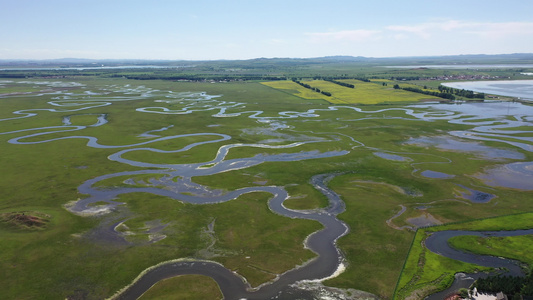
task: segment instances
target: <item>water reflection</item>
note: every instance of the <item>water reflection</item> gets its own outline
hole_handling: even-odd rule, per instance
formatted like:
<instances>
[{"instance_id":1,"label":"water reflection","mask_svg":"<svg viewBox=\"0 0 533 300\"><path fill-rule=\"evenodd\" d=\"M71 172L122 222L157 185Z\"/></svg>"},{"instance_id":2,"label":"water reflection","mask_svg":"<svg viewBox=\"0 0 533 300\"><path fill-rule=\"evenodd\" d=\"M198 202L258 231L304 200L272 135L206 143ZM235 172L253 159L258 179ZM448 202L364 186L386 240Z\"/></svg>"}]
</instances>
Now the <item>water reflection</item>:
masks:
<instances>
[{"instance_id":1,"label":"water reflection","mask_svg":"<svg viewBox=\"0 0 533 300\"><path fill-rule=\"evenodd\" d=\"M464 141L448 136L438 136L434 137L425 137L411 138L404 143L409 144L428 146L433 146L440 149L474 153L486 159L500 160L503 159L523 159L526 157L522 153L512 150L506 149L502 149L486 146L476 142Z\"/></svg>"},{"instance_id":2,"label":"water reflection","mask_svg":"<svg viewBox=\"0 0 533 300\"><path fill-rule=\"evenodd\" d=\"M456 184L459 186L467 191L468 192L459 192L462 198L469 200L474 203L486 203L496 197L495 195L472 189L460 184Z\"/></svg>"},{"instance_id":3,"label":"water reflection","mask_svg":"<svg viewBox=\"0 0 533 300\"><path fill-rule=\"evenodd\" d=\"M522 99L533 100L533 80L506 80L504 81L475 81L453 82L447 82L441 84L452 88L469 90L476 92L491 94L501 95L506 96L517 97Z\"/></svg>"},{"instance_id":4,"label":"water reflection","mask_svg":"<svg viewBox=\"0 0 533 300\"><path fill-rule=\"evenodd\" d=\"M398 155L382 152L374 152L373 154L376 156L389 160L398 161L412 161L412 159L407 157L405 157Z\"/></svg>"},{"instance_id":5,"label":"water reflection","mask_svg":"<svg viewBox=\"0 0 533 300\"><path fill-rule=\"evenodd\" d=\"M452 175L440 172L428 170L426 170L420 173L420 174L425 177L427 178L442 179L447 179L455 177L455 175Z\"/></svg>"},{"instance_id":6,"label":"water reflection","mask_svg":"<svg viewBox=\"0 0 533 300\"><path fill-rule=\"evenodd\" d=\"M533 162L517 162L508 164L496 166L487 170L482 174L477 175L476 177L481 179L488 185L496 187L504 187L530 191L533 190Z\"/></svg>"},{"instance_id":7,"label":"water reflection","mask_svg":"<svg viewBox=\"0 0 533 300\"><path fill-rule=\"evenodd\" d=\"M337 141L319 134L312 136L288 131L295 129L284 122L294 119L308 120L319 117L321 113L348 109L355 116L388 112L400 112L405 116L396 118L428 122L442 120L455 124L464 125L467 129L437 136L412 138L407 143L432 146L445 150L469 152L491 160L525 159L525 154L514 150L486 146L474 140L488 140L506 144L527 151L533 151L533 138L524 134L531 132L533 108L517 103L491 103L454 105L436 104L413 105L405 107L368 110L351 106L332 106L301 111L281 111L267 114L260 110L243 111L243 103L220 100L221 95L209 95L205 93L175 93L163 92L144 87L110 86L106 91L77 94L53 91L54 100L47 103L57 108L49 109L30 109L13 112L17 116L0 120L1 121L33 117L42 112L73 112L104 107L119 101L129 101L157 98L156 102L174 107L153 106L137 108L137 112L178 115L194 113L198 111L213 111L212 117L221 118L238 117L255 119L260 126L241 130L244 135L265 135L273 137L257 143L244 144L232 143L219 146L214 160L181 164L163 163L157 164L125 158L127 153L138 151L149 151L155 153L178 153L190 150L200 145L215 143L227 143L233 138L226 134L203 132L160 137L156 134L171 129L172 125L147 131L138 135L146 140L128 145L103 145L95 136L72 135L47 139L47 135L58 133L66 134L89 127L72 125L70 119L65 119L63 125L19 130L0 133L20 135L9 140L13 144L33 144L46 143L64 139L86 139L88 147L115 149L120 150L109 156L110 160L138 167L143 170L106 174L88 180L78 187L80 193L89 196L68 206L69 211L84 215L103 214L123 203L117 203L118 196L125 193L146 192L196 204L215 203L232 200L246 193L257 192L266 192L272 195L269 205L272 211L291 218L313 219L324 225L324 229L311 235L305 244L321 255L301 271L297 268L289 271L276 282L261 290L271 296L300 280L323 279L342 271L343 263L341 254L336 245L336 240L347 232L347 227L335 217L344 209L344 204L335 192L327 188L327 182L333 174L313 176L312 184L330 199L330 206L324 210L310 211L289 210L282 205L289 195L283 186L252 186L226 192L195 183L190 179L195 176L206 176L254 166L267 162L286 162L342 156L349 153L353 144L373 151L375 156L394 161L411 161L411 158L384 149L372 148L350 136L339 133L335 137L349 138L351 142L349 146L338 143L336 151L321 151L312 150L284 153L282 149L296 148L314 143L329 143ZM478 176L489 184L531 190L532 163L523 162L503 165L489 170ZM201 262L216 271L206 271L207 275L225 280L233 280L242 282L233 292L240 296L250 296L240 278L222 266L212 262ZM226 159L228 151L239 147L250 147L270 149L276 154L260 154L246 158ZM149 147L151 143L176 139L192 139L196 137L209 140L201 142L193 142L179 149L165 150ZM462 196L475 203L485 203L491 200L495 195L460 186L468 192L461 192ZM99 189L97 184L123 176L129 177L130 187L111 188L106 190ZM452 178L453 175L427 170L420 175L431 178ZM143 183L130 178L146 174L158 177ZM199 261L180 263L181 270L189 270ZM94 126L104 125L105 118L101 118ZM413 222L429 221L429 215ZM96 202L107 202L105 205L91 206ZM518 186L510 186L509 182L520 182ZM121 93L120 96L111 96L110 92ZM355 118L344 122L361 120Z\"/></svg>"}]
</instances>

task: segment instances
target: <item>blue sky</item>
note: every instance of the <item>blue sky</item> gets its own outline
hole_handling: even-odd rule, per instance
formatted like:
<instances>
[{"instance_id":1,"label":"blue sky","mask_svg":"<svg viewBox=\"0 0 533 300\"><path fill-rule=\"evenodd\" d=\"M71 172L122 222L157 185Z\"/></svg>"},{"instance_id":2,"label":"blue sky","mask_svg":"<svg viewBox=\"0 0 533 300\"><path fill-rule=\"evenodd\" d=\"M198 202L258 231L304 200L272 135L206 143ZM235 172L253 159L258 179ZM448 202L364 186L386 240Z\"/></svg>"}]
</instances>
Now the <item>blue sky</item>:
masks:
<instances>
[{"instance_id":1,"label":"blue sky","mask_svg":"<svg viewBox=\"0 0 533 300\"><path fill-rule=\"evenodd\" d=\"M345 55L375 57L472 54L533 53L533 0L482 0L367 1L309 0L304 1L276 0L249 1L173 0L105 0L0 0L0 59L94 58L99 59L167 59L180 60L246 59L262 57L315 57L335 55Z\"/></svg>"}]
</instances>

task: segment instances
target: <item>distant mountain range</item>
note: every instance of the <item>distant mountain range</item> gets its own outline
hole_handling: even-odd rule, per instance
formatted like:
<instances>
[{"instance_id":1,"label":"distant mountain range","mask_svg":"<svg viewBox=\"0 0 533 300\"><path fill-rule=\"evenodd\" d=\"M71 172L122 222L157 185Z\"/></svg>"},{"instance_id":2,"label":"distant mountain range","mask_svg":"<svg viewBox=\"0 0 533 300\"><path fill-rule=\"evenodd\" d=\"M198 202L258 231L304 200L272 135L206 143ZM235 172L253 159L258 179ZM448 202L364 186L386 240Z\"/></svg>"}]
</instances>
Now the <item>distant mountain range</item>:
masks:
<instances>
[{"instance_id":1,"label":"distant mountain range","mask_svg":"<svg viewBox=\"0 0 533 300\"><path fill-rule=\"evenodd\" d=\"M311 58L260 58L245 60L198 60L194 61L190 60L149 60L127 59L95 59L73 58L50 59L38 60L12 59L8 60L0 59L0 66L9 67L72 67L109 66L121 66L125 65L132 66L154 65L159 66L166 66L198 64L232 64L249 64L254 65L284 63L289 64L348 63L357 63L383 65L384 64L392 65L411 64L492 64L501 63L516 64L533 63L533 53L517 53L513 54L476 54L441 56L429 56L395 57L380 58L356 56L331 56Z\"/></svg>"}]
</instances>

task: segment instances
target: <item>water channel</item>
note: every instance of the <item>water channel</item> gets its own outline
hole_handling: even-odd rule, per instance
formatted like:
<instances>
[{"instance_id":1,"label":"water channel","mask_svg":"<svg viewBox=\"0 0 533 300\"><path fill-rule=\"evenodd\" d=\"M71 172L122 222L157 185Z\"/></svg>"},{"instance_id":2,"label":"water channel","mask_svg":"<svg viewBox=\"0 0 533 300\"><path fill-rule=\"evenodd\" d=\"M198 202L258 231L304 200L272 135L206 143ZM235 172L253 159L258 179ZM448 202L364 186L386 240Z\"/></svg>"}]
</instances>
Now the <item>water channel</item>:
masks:
<instances>
[{"instance_id":1,"label":"water channel","mask_svg":"<svg viewBox=\"0 0 533 300\"><path fill-rule=\"evenodd\" d=\"M500 231L471 231L451 230L432 233L425 241L425 247L434 253L453 259L468 263L476 264L481 266L504 270L498 274L510 276L525 276L521 263L517 261L499 257L469 253L458 250L449 245L448 240L454 237L463 236L494 237L507 237L527 235L533 234L533 228L526 230ZM468 288L477 278L489 276L485 273L475 274L463 274L461 273L456 275L456 279L451 287L438 293L433 294L426 298L428 300L441 300L451 293L455 292L461 288Z\"/></svg>"},{"instance_id":2,"label":"water channel","mask_svg":"<svg viewBox=\"0 0 533 300\"><path fill-rule=\"evenodd\" d=\"M184 164L155 164L123 158L124 154L135 151L148 151L160 153L173 153L184 152L200 145L231 140L231 136L225 134L205 132L160 137L155 134L169 129L172 125L149 131L139 136L147 140L135 144L114 146L100 144L97 137L76 135L46 139L47 135L60 132L74 132L90 127L104 126L107 122L104 114L97 114L97 123L87 126L71 125L69 117L63 120L63 125L19 130L0 134L21 134L7 142L20 145L46 143L64 139L86 139L88 147L103 148L115 148L120 150L109 156L110 160L142 168L142 170L107 174L88 180L78 187L78 192L89 196L67 206L72 213L83 215L105 214L123 204L115 200L120 194L143 192L169 197L184 202L197 204L218 203L233 200L246 193L266 192L272 195L267 205L273 212L287 217L314 220L321 223L325 228L312 234L306 239L305 246L317 254L316 258L303 265L278 276L274 281L254 289L241 277L218 263L212 261L180 259L152 267L123 291L117 298L124 299L133 299L141 295L155 283L165 278L185 274L201 274L213 278L219 285L225 299L310 299L314 297L310 291L296 287L298 283L308 281L322 281L343 271L345 259L336 244L337 239L348 233L349 228L336 217L344 210L344 203L338 194L327 187L327 182L339 174L318 174L311 179L311 184L328 198L330 204L327 208L310 211L287 209L282 203L290 196L282 186L259 186L247 187L224 193L193 182L191 177L211 175L254 166L267 162L282 162L324 158L347 155L351 149L324 152L314 151L303 151L292 153L260 154L247 158L225 159L230 149L241 147L251 147L283 150L316 143L330 142L327 138L319 138L302 135L296 136L279 132L285 128L282 120L295 118L312 119L326 111L349 110L364 114L392 111L402 111L407 118L425 121L442 120L457 124L470 125L472 129L450 132L451 137L422 137L414 143L429 143L434 146L466 152L478 151L488 159L524 159L523 153L511 150L504 150L480 145L478 140L498 141L527 151L533 151L533 138L520 135L531 131L515 129L533 125L533 108L519 103L427 104L367 111L353 106L332 106L301 111L284 111L275 116L264 117L262 111L243 111L242 103L219 101L218 96L201 93L175 94L169 93L159 102L184 104L179 110L156 106L137 108L138 112L165 114L186 114L198 111L214 111L213 117L245 117L255 119L261 124L271 124L265 131L277 139L254 144L227 144L219 148L214 159L210 161ZM108 97L104 94L85 95L62 94L48 104L58 107L53 109L36 109L15 111L16 117L6 118L0 121L28 118L37 115L40 111L81 113L83 110L111 105L116 101L130 101L154 97L155 91L148 89L128 89L129 93L119 97ZM103 190L94 186L101 181L120 176L134 176L142 174L152 174L160 176L154 186L138 187L121 187ZM193 136L210 137L207 141L192 143L179 149L163 150L146 146L156 142ZM386 149L370 148L377 157L398 161L409 160L405 155L389 153ZM445 255L452 255L442 243L446 236L430 240L431 251L438 251ZM516 173L528 173L533 162L520 162L521 166L502 164ZM447 174L426 170L421 173L430 178L450 178ZM475 201L491 201L486 196ZM367 146L349 137L361 147ZM492 180L491 172L483 175ZM501 110L503 104L508 110ZM98 202L107 204L92 205Z\"/></svg>"}]
</instances>

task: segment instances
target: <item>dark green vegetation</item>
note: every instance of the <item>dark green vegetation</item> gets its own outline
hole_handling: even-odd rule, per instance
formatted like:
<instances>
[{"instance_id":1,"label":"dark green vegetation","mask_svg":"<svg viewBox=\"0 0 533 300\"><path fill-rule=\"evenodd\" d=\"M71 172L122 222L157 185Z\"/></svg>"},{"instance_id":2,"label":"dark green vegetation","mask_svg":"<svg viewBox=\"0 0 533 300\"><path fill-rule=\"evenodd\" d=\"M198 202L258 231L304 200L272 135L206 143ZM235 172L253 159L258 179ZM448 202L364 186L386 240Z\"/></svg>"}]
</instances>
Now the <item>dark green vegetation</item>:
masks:
<instances>
[{"instance_id":1,"label":"dark green vegetation","mask_svg":"<svg viewBox=\"0 0 533 300\"><path fill-rule=\"evenodd\" d=\"M494 217L473 221L460 222L453 224L431 227L418 230L414 239L397 287L395 297L397 299L417 299L434 292L442 290L448 286L453 280L453 275L458 272L470 273L480 271L489 271L491 269L457 261L434 254L423 246L423 242L427 236L433 232L443 230L464 230L487 231L527 229L533 228L533 213L511 214L503 217ZM531 250L533 246L531 236L525 236L498 238L481 238L470 236L463 236L450 239L451 246L461 250L486 255L493 255L518 260L527 264L529 274L533 259Z\"/></svg>"},{"instance_id":2,"label":"dark green vegetation","mask_svg":"<svg viewBox=\"0 0 533 300\"><path fill-rule=\"evenodd\" d=\"M320 93L327 96L331 96L331 93L326 91L322 91L319 89L315 87L313 87L307 84L301 82L295 79L292 80L292 81L306 88L314 91L318 93Z\"/></svg>"},{"instance_id":3,"label":"dark green vegetation","mask_svg":"<svg viewBox=\"0 0 533 300\"><path fill-rule=\"evenodd\" d=\"M328 79L330 80L326 80L336 84L346 87L350 88L354 88L356 86L353 84L351 84L335 80L332 79Z\"/></svg>"},{"instance_id":4,"label":"dark green vegetation","mask_svg":"<svg viewBox=\"0 0 533 300\"><path fill-rule=\"evenodd\" d=\"M40 141L69 136L94 136L101 145L127 145L149 140L138 135L172 125L168 130L152 133L161 136L207 132L231 135L231 140L198 146L189 151L165 154L142 150L126 153L123 158L152 163L190 163L211 161L221 145L268 143L284 145L305 135L318 141L286 149L239 147L231 149L226 159L306 151L350 151L344 156L288 162L272 162L208 176L194 177L192 182L225 192L251 186L283 186L291 196L284 204L293 209L310 209L326 206L326 198L308 183L315 174L341 172L328 184L346 202L346 211L338 217L350 227L350 233L337 241L347 260L345 272L324 283L334 287L362 289L389 300L403 269L398 291L407 297L415 290L445 286L456 271L480 268L436 256L419 246L429 228L415 233L401 227L412 226L413 219L426 218L440 224L533 211L532 192L489 187L472 175L503 162L482 158L478 153L446 151L434 147L404 143L411 138L444 135L450 131L470 129L470 125L452 124L445 120L421 121L398 110L361 113L348 109L317 111L317 115L290 119L272 119L269 124L250 117L253 111L263 111L262 116L278 117L280 111L305 112L310 109L325 109L330 105L323 99L304 99L250 80L254 79L326 76L333 78L375 78L392 87L395 83L438 88L437 80L420 80L438 75L483 74L520 77L519 70L419 70L376 68L369 63L360 67L334 59L315 63L295 61L257 60L232 65L228 62L204 63L178 69L132 70L0 71L2 77L31 77L28 84L15 79L0 84L0 94L12 94L0 99L0 119L19 117L11 112L28 109L70 109L47 104L61 95L87 100L120 97L135 98L85 110L70 118L73 125L92 125L99 114L105 114L109 123L72 132L66 131L28 138L23 142ZM29 145L10 144L7 140L33 133L55 131L50 129L19 132L31 128L62 126L63 118L77 113L42 111L33 117L0 121L1 132L13 132L0 135L1 170L0 231L0 278L3 299L107 298L133 281L142 271L161 262L184 257L215 260L244 276L254 287L311 259L315 255L303 247L304 238L321 227L317 222L282 217L269 210L267 203L271 195L266 193L250 193L223 204L194 205L147 193L132 193L119 196L120 208L102 216L78 216L65 209L65 204L87 196L79 193L76 188L87 180L106 174L137 170L141 168L108 160L108 156L120 150L86 147L87 139L74 138ZM210 95L221 95L217 100L244 103L227 110L226 114L243 113L239 116L213 117L217 110L207 110L201 102L164 102L169 92L205 92ZM157 284L147 297L175 295L174 283L191 288L180 297L219 298L216 288L202 289L195 285L196 277L185 276ZM487 229L521 228L533 225L515 216L503 221L453 224L446 228ZM149 146L163 150L179 149L192 143L210 140L209 136L196 136L157 142ZM466 191L457 184L496 194L497 198L488 203L471 203L459 195ZM161 114L140 112L135 109L155 106L178 111L186 106L197 111L187 114ZM116 224L127 243L99 238L99 232ZM100 181L97 186L103 189L131 185L124 176ZM426 169L456 175L451 179L433 179L420 176L420 170ZM160 232L165 238L155 242L146 229L155 224L165 226ZM162 176L143 174L132 177L137 187ZM380 158L375 152L385 152L409 158L403 161ZM390 104L362 106L365 111L402 107ZM43 82L78 82L84 86L54 87ZM525 156L524 161L533 161L532 153L512 148ZM489 146L510 149L506 143L487 142ZM419 80L408 82L390 80L409 76ZM190 83L156 78L196 80ZM153 96L139 97L146 91L153 91ZM287 127L272 129L277 121ZM149 81L129 80L124 78L153 79Z\"/></svg>"},{"instance_id":5,"label":"dark green vegetation","mask_svg":"<svg viewBox=\"0 0 533 300\"><path fill-rule=\"evenodd\" d=\"M135 79L140 80L154 80L158 79L171 80L209 81L272 80L282 80L294 78L304 79L309 78L317 79L322 78L338 79L347 78L362 80L375 78L413 81L420 80L425 81L429 79L430 83L424 83L429 86L434 78L440 77L442 81L457 76L476 76L477 80L492 78L525 79L531 78L519 73L524 72L532 72L531 68L524 68L519 64L531 64L533 60L533 54L513 54L509 55L468 55L436 57L373 58L342 56L303 59L283 58L263 58L235 61L147 61L135 60L115 61L65 60L33 61L29 62L19 61L0 61L0 68L7 68L0 71L0 78L20 78L49 77L58 78L76 76ZM459 64L517 64L517 67L503 68L488 68L478 69L474 68L458 69L399 68L387 68L383 66L422 65L456 65ZM132 68L118 69L89 69L103 65L107 67L132 66ZM23 68L59 68L56 70L25 70ZM137 67L149 65L157 67L146 69ZM9 70L14 68L22 68L23 70Z\"/></svg>"},{"instance_id":6,"label":"dark green vegetation","mask_svg":"<svg viewBox=\"0 0 533 300\"><path fill-rule=\"evenodd\" d=\"M519 299L517 295L528 296L533 296L533 274L530 267L533 266L533 236L501 237L486 237L462 236L451 239L450 242L453 247L461 250L478 254L491 255L517 260L527 264L528 277L500 276L490 276L487 278L482 278L477 280L474 286L479 292L492 293L504 292L508 296L513 299Z\"/></svg>"},{"instance_id":7,"label":"dark green vegetation","mask_svg":"<svg viewBox=\"0 0 533 300\"><path fill-rule=\"evenodd\" d=\"M448 92L438 92L426 91L422 89L418 88L410 87L401 87L397 84L395 84L394 87L396 89L401 89L412 92L424 94L442 98L444 99L455 100L455 98L453 94ZM484 99L484 95L480 98ZM470 98L474 98L472 97L467 97Z\"/></svg>"},{"instance_id":8,"label":"dark green vegetation","mask_svg":"<svg viewBox=\"0 0 533 300\"><path fill-rule=\"evenodd\" d=\"M460 237L451 238L450 242L453 247L465 251L488 255L495 255L521 261L533 267L533 236L501 237L484 238L471 236L462 236Z\"/></svg>"},{"instance_id":9,"label":"dark green vegetation","mask_svg":"<svg viewBox=\"0 0 533 300\"><path fill-rule=\"evenodd\" d=\"M476 281L473 287L475 287L479 293L484 293L495 294L501 292L505 294L511 299L522 299L521 295L522 296L533 296L533 276L531 275L525 277L503 276L492 276L485 278L481 278Z\"/></svg>"},{"instance_id":10,"label":"dark green vegetation","mask_svg":"<svg viewBox=\"0 0 533 300\"><path fill-rule=\"evenodd\" d=\"M182 299L223 299L223 298L217 285L211 278L199 275L190 275L188 276L180 276L167 279L156 284L139 299L144 300L148 300L155 299L162 300L169 299L167 300Z\"/></svg>"}]
</instances>

